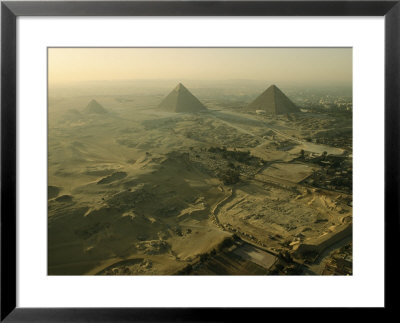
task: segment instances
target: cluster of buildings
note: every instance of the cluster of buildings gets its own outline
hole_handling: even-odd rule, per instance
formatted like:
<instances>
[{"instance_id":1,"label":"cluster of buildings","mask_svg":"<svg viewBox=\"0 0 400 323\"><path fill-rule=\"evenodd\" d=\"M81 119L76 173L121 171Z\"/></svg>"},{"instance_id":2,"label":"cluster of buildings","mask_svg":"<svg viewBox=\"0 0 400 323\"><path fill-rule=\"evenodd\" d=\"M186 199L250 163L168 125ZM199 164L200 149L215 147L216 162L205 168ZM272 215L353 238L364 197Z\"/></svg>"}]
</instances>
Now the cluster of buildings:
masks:
<instances>
[{"instance_id":1,"label":"cluster of buildings","mask_svg":"<svg viewBox=\"0 0 400 323\"><path fill-rule=\"evenodd\" d=\"M304 183L315 187L324 188L329 190L333 190L350 194L352 193L352 163L349 159L344 156L336 156L330 155L328 156L320 156L312 158L306 157L305 156L305 160L322 166L321 170L314 171L313 174L304 180Z\"/></svg>"},{"instance_id":2,"label":"cluster of buildings","mask_svg":"<svg viewBox=\"0 0 400 323\"><path fill-rule=\"evenodd\" d=\"M303 98L296 100L301 104L299 105L305 108L305 109L309 108L314 109L335 110L346 111L352 111L352 98L347 96L341 96L326 95L322 96L315 96Z\"/></svg>"},{"instance_id":3,"label":"cluster of buildings","mask_svg":"<svg viewBox=\"0 0 400 323\"><path fill-rule=\"evenodd\" d=\"M322 275L352 275L352 262L353 264L352 255L352 245L351 243L333 253L327 262L323 270Z\"/></svg>"}]
</instances>

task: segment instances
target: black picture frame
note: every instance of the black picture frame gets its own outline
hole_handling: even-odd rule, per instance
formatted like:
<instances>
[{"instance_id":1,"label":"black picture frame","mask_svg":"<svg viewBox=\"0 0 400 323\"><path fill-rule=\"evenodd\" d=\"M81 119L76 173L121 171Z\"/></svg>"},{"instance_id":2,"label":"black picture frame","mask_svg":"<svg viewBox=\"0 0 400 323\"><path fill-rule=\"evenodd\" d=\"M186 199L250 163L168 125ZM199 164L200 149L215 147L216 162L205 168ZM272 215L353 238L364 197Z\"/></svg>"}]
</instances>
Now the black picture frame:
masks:
<instances>
[{"instance_id":1,"label":"black picture frame","mask_svg":"<svg viewBox=\"0 0 400 323\"><path fill-rule=\"evenodd\" d=\"M264 314L266 310L274 311L278 309L258 308L212 308L112 308L16 308L17 291L16 278L16 187L16 131L16 43L17 39L16 20L18 16L384 16L385 22L385 309L396 309L396 296L392 293L399 282L398 275L391 274L394 270L394 259L398 252L395 245L389 242L399 234L399 173L400 151L399 147L400 93L400 1L381 1L68 1L64 2L50 1L43 2L29 1L5 1L1 3L1 321L12 322L26 322L30 321L45 322L121 322L136 321L140 322L179 321L238 321L245 315L251 321ZM284 308L286 315L292 315L293 311Z\"/></svg>"}]
</instances>

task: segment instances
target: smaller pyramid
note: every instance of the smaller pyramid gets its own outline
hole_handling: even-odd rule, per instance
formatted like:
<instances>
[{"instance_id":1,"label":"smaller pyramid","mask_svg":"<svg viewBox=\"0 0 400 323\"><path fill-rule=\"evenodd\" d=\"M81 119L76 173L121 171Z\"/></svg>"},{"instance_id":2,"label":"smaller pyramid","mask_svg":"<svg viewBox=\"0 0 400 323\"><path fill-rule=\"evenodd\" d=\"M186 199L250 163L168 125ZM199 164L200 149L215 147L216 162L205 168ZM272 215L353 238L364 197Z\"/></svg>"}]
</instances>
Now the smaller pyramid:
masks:
<instances>
[{"instance_id":1,"label":"smaller pyramid","mask_svg":"<svg viewBox=\"0 0 400 323\"><path fill-rule=\"evenodd\" d=\"M86 107L85 110L86 113L99 114L103 114L107 113L107 112L102 105L97 102L97 101L93 99L89 103Z\"/></svg>"},{"instance_id":2,"label":"smaller pyramid","mask_svg":"<svg viewBox=\"0 0 400 323\"><path fill-rule=\"evenodd\" d=\"M195 112L202 111L206 110L206 107L186 88L183 84L179 83L170 93L159 105L159 109L160 108L166 111L173 112Z\"/></svg>"},{"instance_id":3,"label":"smaller pyramid","mask_svg":"<svg viewBox=\"0 0 400 323\"><path fill-rule=\"evenodd\" d=\"M276 85L272 85L252 102L248 105L247 109L252 111L261 110L265 111L266 114L271 115L275 115L300 112L300 109L279 89Z\"/></svg>"}]
</instances>

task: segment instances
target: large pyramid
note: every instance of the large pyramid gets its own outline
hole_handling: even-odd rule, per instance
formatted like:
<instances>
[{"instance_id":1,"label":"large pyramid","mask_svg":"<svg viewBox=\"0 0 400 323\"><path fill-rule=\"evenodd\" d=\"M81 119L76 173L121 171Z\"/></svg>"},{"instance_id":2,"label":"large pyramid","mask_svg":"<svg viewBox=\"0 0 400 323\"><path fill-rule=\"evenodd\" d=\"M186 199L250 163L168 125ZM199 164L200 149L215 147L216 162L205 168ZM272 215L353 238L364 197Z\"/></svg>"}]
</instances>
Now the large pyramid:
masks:
<instances>
[{"instance_id":1,"label":"large pyramid","mask_svg":"<svg viewBox=\"0 0 400 323\"><path fill-rule=\"evenodd\" d=\"M103 114L107 113L107 112L102 105L97 102L97 101L93 99L89 103L86 107L85 110L86 113Z\"/></svg>"},{"instance_id":2,"label":"large pyramid","mask_svg":"<svg viewBox=\"0 0 400 323\"><path fill-rule=\"evenodd\" d=\"M171 112L193 112L202 111L206 110L206 107L186 88L183 84L179 83L169 95L160 103L159 107L164 110Z\"/></svg>"},{"instance_id":3,"label":"large pyramid","mask_svg":"<svg viewBox=\"0 0 400 323\"><path fill-rule=\"evenodd\" d=\"M251 103L250 103L247 108L253 111L257 110L261 110L265 111L269 115L276 115L283 114L300 112L300 110L276 85L272 85L260 95Z\"/></svg>"}]
</instances>

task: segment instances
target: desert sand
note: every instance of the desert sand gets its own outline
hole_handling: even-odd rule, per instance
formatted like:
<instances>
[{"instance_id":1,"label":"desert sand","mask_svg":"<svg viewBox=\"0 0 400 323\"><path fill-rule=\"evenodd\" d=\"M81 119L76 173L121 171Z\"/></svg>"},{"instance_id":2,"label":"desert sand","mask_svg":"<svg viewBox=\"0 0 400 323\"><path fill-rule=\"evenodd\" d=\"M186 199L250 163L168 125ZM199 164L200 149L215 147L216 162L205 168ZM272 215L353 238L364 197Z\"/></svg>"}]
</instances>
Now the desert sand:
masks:
<instances>
[{"instance_id":1,"label":"desert sand","mask_svg":"<svg viewBox=\"0 0 400 323\"><path fill-rule=\"evenodd\" d=\"M172 108L170 101L160 106L167 93L162 95L150 94L79 96L54 96L49 99L48 177L48 275L108 275L241 274L245 275L291 273L286 267L305 266L326 249L351 235L351 230L331 243L325 238L339 233L352 224L351 157L351 140L344 134L344 143L334 141L347 129L351 128L351 119L331 115L300 112L270 116L249 111L244 104L233 109L216 101L199 98L196 109Z\"/></svg>"}]
</instances>

